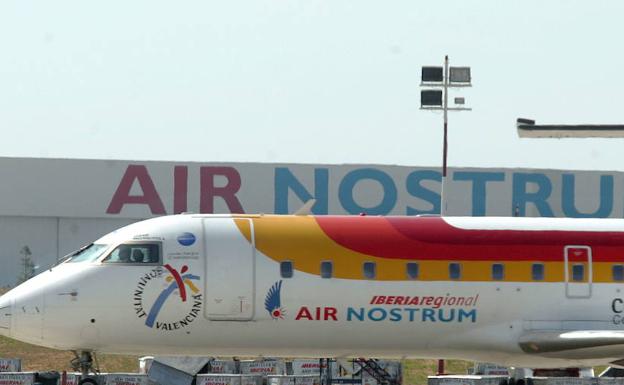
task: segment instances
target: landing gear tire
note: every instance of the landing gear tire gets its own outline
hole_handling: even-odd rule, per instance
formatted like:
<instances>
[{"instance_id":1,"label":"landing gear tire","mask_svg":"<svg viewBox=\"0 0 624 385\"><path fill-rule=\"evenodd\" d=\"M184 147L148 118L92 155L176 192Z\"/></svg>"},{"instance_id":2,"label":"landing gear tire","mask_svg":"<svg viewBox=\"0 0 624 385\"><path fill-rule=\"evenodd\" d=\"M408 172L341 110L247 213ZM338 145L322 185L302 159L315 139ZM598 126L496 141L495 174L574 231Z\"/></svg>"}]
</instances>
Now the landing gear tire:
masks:
<instances>
[{"instance_id":1,"label":"landing gear tire","mask_svg":"<svg viewBox=\"0 0 624 385\"><path fill-rule=\"evenodd\" d=\"M88 351L82 351L79 353L74 351L75 358L71 361L71 365L73 369L81 373L81 379L78 384L81 385L99 385L97 379L89 375L96 374L99 372L97 366L97 360L95 360L96 365L94 365L94 361L95 353Z\"/></svg>"}]
</instances>

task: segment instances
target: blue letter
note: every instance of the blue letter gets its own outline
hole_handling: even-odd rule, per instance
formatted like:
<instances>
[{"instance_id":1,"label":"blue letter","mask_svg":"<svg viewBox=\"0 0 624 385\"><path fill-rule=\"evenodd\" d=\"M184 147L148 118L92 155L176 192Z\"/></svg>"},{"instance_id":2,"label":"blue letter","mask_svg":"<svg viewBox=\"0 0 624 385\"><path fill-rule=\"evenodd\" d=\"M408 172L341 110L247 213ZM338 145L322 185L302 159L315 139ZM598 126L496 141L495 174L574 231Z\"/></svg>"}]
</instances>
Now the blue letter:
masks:
<instances>
[{"instance_id":1,"label":"blue letter","mask_svg":"<svg viewBox=\"0 0 624 385\"><path fill-rule=\"evenodd\" d=\"M373 215L385 215L391 212L396 203L397 197L397 189L392 179L385 172L371 168L353 170L348 173L341 182L339 188L339 199L344 209L351 214L356 214L364 212ZM353 195L354 186L360 181L366 179L375 180L383 187L383 196L381 202L376 206L367 208L361 206L355 202Z\"/></svg>"},{"instance_id":2,"label":"blue letter","mask_svg":"<svg viewBox=\"0 0 624 385\"><path fill-rule=\"evenodd\" d=\"M464 318L469 318L472 323L476 322L477 313L476 309L473 309L469 311L464 311L466 310L459 308L459 313L458 322L463 322Z\"/></svg>"},{"instance_id":3,"label":"blue letter","mask_svg":"<svg viewBox=\"0 0 624 385\"><path fill-rule=\"evenodd\" d=\"M572 174L562 174L562 208L565 216L569 217L578 218L600 217L605 218L610 216L613 206L613 188L614 184L613 180L613 176L607 175L601 175L600 180L600 204L598 209L592 213L582 213L577 210L575 206L575 176Z\"/></svg>"},{"instance_id":4,"label":"blue letter","mask_svg":"<svg viewBox=\"0 0 624 385\"><path fill-rule=\"evenodd\" d=\"M365 311L364 313L364 308L360 308L358 314L353 308L349 307L347 310L347 321L352 321L352 318L356 318L360 321L364 321L364 317Z\"/></svg>"},{"instance_id":5,"label":"blue letter","mask_svg":"<svg viewBox=\"0 0 624 385\"><path fill-rule=\"evenodd\" d=\"M373 308L369 310L368 315L369 319L373 321L381 321L386 319L387 315L387 313L385 309L381 308ZM375 315L375 312L377 312L378 316Z\"/></svg>"},{"instance_id":6,"label":"blue letter","mask_svg":"<svg viewBox=\"0 0 624 385\"><path fill-rule=\"evenodd\" d=\"M526 204L533 203L536 207L540 215L546 217L553 217L554 215L551 208L548 203L547 200L551 193L552 189L552 185L550 181L544 174L538 173L514 173L513 180L512 213L518 208L518 216L526 216ZM528 193L526 188L528 183L534 183L538 187L537 192L532 193Z\"/></svg>"},{"instance_id":7,"label":"blue letter","mask_svg":"<svg viewBox=\"0 0 624 385\"><path fill-rule=\"evenodd\" d=\"M315 184L314 190L315 192L314 198L292 173L288 168L280 167L275 169L275 177L274 186L275 190L274 205L276 214L289 214L288 194L290 190L304 203L312 199L316 199L316 203L313 206L311 211L315 214L328 214L328 168L314 168Z\"/></svg>"},{"instance_id":8,"label":"blue letter","mask_svg":"<svg viewBox=\"0 0 624 385\"><path fill-rule=\"evenodd\" d=\"M412 308L405 308L404 310L408 312L409 314L409 320L410 322L414 322L415 318L415 313L421 310L417 308L416 309Z\"/></svg>"},{"instance_id":9,"label":"blue letter","mask_svg":"<svg viewBox=\"0 0 624 385\"><path fill-rule=\"evenodd\" d=\"M406 189L409 194L415 197L426 201L432 205L432 210L419 210L408 206L406 210L406 215L431 214L440 214L440 195L437 193L422 186L421 183L422 180L431 180L441 182L441 175L439 171L426 170L424 171L415 171L409 174L406 180Z\"/></svg>"},{"instance_id":10,"label":"blue letter","mask_svg":"<svg viewBox=\"0 0 624 385\"><path fill-rule=\"evenodd\" d=\"M394 308L390 310L390 321L397 322L398 322L402 320L402 316L401 309L398 308Z\"/></svg>"},{"instance_id":11,"label":"blue letter","mask_svg":"<svg viewBox=\"0 0 624 385\"><path fill-rule=\"evenodd\" d=\"M451 308L452 309L446 309L447 310L448 310L450 314L449 315L446 319L444 316L444 313L445 309L440 309L438 309L438 319L443 322L450 322L454 320L455 318L455 309Z\"/></svg>"},{"instance_id":12,"label":"blue letter","mask_svg":"<svg viewBox=\"0 0 624 385\"><path fill-rule=\"evenodd\" d=\"M432 322L436 322L434 309L426 308L422 310L422 322L425 322L427 319L431 321Z\"/></svg>"},{"instance_id":13,"label":"blue letter","mask_svg":"<svg viewBox=\"0 0 624 385\"><path fill-rule=\"evenodd\" d=\"M455 172L453 178L454 180L463 181L472 181L472 216L482 216L486 215L486 183L489 181L504 181L505 175L501 172Z\"/></svg>"}]
</instances>

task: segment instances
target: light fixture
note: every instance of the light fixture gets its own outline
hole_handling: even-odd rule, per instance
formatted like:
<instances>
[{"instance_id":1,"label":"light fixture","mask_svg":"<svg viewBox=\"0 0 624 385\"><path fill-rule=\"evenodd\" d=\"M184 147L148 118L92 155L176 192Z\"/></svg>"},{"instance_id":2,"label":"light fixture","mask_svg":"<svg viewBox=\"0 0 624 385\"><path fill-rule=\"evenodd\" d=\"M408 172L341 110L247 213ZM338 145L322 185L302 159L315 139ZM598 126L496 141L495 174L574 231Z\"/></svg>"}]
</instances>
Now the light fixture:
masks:
<instances>
[{"instance_id":1,"label":"light fixture","mask_svg":"<svg viewBox=\"0 0 624 385\"><path fill-rule=\"evenodd\" d=\"M421 106L424 107L430 106L431 107L438 107L442 106L442 90L421 90Z\"/></svg>"},{"instance_id":2,"label":"light fixture","mask_svg":"<svg viewBox=\"0 0 624 385\"><path fill-rule=\"evenodd\" d=\"M471 71L470 67L450 67L450 83L460 83L467 84L471 82Z\"/></svg>"},{"instance_id":3,"label":"light fixture","mask_svg":"<svg viewBox=\"0 0 624 385\"><path fill-rule=\"evenodd\" d=\"M421 81L424 83L439 83L443 82L444 78L443 71L443 67L439 66L426 66L422 68Z\"/></svg>"}]
</instances>

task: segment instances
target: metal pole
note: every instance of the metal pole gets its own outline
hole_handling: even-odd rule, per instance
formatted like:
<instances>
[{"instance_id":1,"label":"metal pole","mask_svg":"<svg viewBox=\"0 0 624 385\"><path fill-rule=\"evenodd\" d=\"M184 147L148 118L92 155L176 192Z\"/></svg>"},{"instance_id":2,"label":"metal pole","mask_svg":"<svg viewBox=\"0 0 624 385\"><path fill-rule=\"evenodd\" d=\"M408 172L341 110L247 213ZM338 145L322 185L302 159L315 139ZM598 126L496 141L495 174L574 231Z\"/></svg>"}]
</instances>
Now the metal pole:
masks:
<instances>
[{"instance_id":1,"label":"metal pole","mask_svg":"<svg viewBox=\"0 0 624 385\"><path fill-rule=\"evenodd\" d=\"M446 216L446 201L444 193L447 173L447 164L448 142L448 91L449 69L449 63L448 54L445 57L443 87L443 107L444 127L443 150L442 175L441 182L440 204L441 216Z\"/></svg>"},{"instance_id":2,"label":"metal pole","mask_svg":"<svg viewBox=\"0 0 624 385\"><path fill-rule=\"evenodd\" d=\"M443 163L442 167L441 190L440 198L441 216L446 216L447 202L444 193L444 188L447 175L447 166L448 144L448 95L449 73L449 60L448 55L446 55L444 65L443 94L443 111L444 127L443 150ZM438 362L437 375L443 375L445 371L445 363L443 359L439 359Z\"/></svg>"}]
</instances>

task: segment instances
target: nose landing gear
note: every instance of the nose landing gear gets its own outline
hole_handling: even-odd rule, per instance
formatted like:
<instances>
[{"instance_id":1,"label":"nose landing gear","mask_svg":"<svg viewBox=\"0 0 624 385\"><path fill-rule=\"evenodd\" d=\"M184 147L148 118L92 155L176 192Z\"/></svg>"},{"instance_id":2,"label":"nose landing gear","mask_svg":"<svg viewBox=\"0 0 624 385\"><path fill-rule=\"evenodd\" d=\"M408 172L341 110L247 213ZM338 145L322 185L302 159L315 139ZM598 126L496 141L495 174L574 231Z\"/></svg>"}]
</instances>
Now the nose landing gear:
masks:
<instances>
[{"instance_id":1,"label":"nose landing gear","mask_svg":"<svg viewBox=\"0 0 624 385\"><path fill-rule=\"evenodd\" d=\"M82 351L79 353L76 351L74 351L75 358L71 361L71 365L74 370L81 372L81 379L78 385L99 385L97 378L97 373L99 373L99 369L97 364L97 360L95 357L95 353L90 351Z\"/></svg>"}]
</instances>

